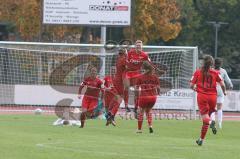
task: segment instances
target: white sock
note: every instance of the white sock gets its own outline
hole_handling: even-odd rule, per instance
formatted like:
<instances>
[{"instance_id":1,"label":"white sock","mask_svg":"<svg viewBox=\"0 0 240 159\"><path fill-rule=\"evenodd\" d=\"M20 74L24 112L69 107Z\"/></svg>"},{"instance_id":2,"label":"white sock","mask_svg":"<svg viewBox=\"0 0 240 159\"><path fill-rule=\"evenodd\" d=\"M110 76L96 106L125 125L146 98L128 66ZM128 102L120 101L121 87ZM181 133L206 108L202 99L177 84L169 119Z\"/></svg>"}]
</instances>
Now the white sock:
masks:
<instances>
[{"instance_id":1,"label":"white sock","mask_svg":"<svg viewBox=\"0 0 240 159\"><path fill-rule=\"evenodd\" d=\"M218 115L218 123L221 129L222 123L223 113L222 109L221 109L217 111Z\"/></svg>"},{"instance_id":2,"label":"white sock","mask_svg":"<svg viewBox=\"0 0 240 159\"><path fill-rule=\"evenodd\" d=\"M215 112L213 112L210 117L211 119L211 121L215 121Z\"/></svg>"}]
</instances>

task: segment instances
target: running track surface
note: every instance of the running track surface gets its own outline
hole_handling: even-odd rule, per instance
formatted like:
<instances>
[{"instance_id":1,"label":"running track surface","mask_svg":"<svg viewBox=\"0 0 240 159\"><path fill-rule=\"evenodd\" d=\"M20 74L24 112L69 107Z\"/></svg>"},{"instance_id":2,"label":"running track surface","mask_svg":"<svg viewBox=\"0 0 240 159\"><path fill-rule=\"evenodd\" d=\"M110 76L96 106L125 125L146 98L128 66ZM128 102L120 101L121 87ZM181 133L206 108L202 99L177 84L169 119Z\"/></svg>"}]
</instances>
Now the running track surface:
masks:
<instances>
[{"instance_id":1,"label":"running track surface","mask_svg":"<svg viewBox=\"0 0 240 159\"><path fill-rule=\"evenodd\" d=\"M40 108L43 110L43 114L46 115L54 115L54 110L55 108L51 106L52 107L48 106L44 107L43 106L39 107L35 106L0 106L0 114L34 114L34 110L38 108ZM176 115L177 114L189 114L189 111L185 111L167 110L153 110L153 115L154 113L159 115L159 113L166 117L167 115L172 114ZM224 120L235 121L240 121L240 112L224 112ZM126 114L124 109L119 109L118 115L122 116ZM198 113L197 114L197 118L199 118Z\"/></svg>"}]
</instances>

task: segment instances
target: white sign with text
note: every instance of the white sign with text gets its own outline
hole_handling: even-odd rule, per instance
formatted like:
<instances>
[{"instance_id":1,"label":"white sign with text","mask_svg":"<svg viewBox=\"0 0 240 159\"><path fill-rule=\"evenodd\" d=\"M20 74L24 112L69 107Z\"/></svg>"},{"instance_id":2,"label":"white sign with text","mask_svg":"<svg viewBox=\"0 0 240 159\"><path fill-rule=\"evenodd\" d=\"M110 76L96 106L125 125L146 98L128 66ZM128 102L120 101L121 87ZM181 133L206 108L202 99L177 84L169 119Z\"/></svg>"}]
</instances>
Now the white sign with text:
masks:
<instances>
[{"instance_id":1,"label":"white sign with text","mask_svg":"<svg viewBox=\"0 0 240 159\"><path fill-rule=\"evenodd\" d=\"M122 26L129 26L131 18L131 0L44 0L43 5L43 24L70 24L91 25L99 25Z\"/></svg>"}]
</instances>

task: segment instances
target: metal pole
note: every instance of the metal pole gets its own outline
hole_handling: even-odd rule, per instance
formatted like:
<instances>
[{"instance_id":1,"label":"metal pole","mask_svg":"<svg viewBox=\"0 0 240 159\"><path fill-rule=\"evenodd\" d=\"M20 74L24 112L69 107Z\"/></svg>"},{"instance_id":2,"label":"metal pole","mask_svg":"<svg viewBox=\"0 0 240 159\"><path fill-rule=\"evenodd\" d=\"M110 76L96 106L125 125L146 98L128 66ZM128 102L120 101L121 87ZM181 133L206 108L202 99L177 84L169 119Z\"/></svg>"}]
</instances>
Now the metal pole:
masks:
<instances>
[{"instance_id":1,"label":"metal pole","mask_svg":"<svg viewBox=\"0 0 240 159\"><path fill-rule=\"evenodd\" d=\"M198 50L197 46L194 50L193 55L193 71L194 73L197 69L198 65ZM196 114L197 109L196 111L197 103L197 94L195 91L193 94L193 109L192 107L193 111L193 119L196 120L197 112ZM190 119L192 119L191 116L190 114ZM190 110L191 112L191 109Z\"/></svg>"},{"instance_id":2,"label":"metal pole","mask_svg":"<svg viewBox=\"0 0 240 159\"><path fill-rule=\"evenodd\" d=\"M215 26L215 51L214 58L218 57L217 56L218 46L218 26L217 25L213 25Z\"/></svg>"},{"instance_id":3,"label":"metal pole","mask_svg":"<svg viewBox=\"0 0 240 159\"><path fill-rule=\"evenodd\" d=\"M207 21L208 24L212 24L215 28L215 48L214 57L216 58L218 55L218 32L222 24L223 25L227 25L230 23L223 22L209 21Z\"/></svg>"},{"instance_id":4,"label":"metal pole","mask_svg":"<svg viewBox=\"0 0 240 159\"><path fill-rule=\"evenodd\" d=\"M105 75L105 62L106 64L105 59L105 55L106 57L105 52L105 47L102 47L101 50L101 55L102 53L101 58L102 62L102 66L100 70L100 75L102 79ZM106 26L101 26L101 44L105 45L106 43Z\"/></svg>"}]
</instances>

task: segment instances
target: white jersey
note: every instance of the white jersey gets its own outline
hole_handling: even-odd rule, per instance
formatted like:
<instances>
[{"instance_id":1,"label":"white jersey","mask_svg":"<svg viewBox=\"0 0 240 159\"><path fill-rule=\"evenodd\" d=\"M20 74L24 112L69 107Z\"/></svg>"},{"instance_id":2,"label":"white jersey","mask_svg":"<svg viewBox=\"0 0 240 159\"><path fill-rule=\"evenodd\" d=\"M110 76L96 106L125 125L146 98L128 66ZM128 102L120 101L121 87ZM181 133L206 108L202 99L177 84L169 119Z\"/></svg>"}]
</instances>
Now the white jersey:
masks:
<instances>
[{"instance_id":1,"label":"white jersey","mask_svg":"<svg viewBox=\"0 0 240 159\"><path fill-rule=\"evenodd\" d=\"M225 69L221 68L220 67L219 73L220 71L220 75L224 81L226 85L232 88L233 86L233 85L230 78L229 77ZM220 85L218 83L217 88L217 95L220 96L224 96L223 92Z\"/></svg>"}]
</instances>

